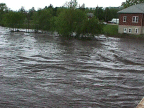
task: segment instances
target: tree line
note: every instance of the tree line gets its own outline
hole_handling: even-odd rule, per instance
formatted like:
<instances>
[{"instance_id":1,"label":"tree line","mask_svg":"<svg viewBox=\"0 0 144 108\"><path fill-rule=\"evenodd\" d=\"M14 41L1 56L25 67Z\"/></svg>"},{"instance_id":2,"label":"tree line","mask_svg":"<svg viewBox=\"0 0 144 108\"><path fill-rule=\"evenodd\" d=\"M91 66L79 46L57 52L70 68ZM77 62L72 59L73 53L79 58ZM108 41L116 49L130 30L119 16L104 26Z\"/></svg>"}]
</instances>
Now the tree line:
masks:
<instances>
[{"instance_id":1,"label":"tree line","mask_svg":"<svg viewBox=\"0 0 144 108\"><path fill-rule=\"evenodd\" d=\"M102 30L103 24L100 22L107 22L111 20L113 18L118 18L118 16L117 12L122 9L118 7L109 7L105 8L101 7L91 8L80 8L82 7L76 8L77 4L76 0L73 0L76 2L71 2L67 3L67 6L60 7L56 7L54 8L51 4L48 6L46 6L42 9L35 10L35 8L33 7L27 11L22 7L17 11L13 11L7 8L6 4L2 3L0 5L0 25L7 27L12 27L12 28L16 27L19 28L26 27L23 25L35 25L28 27L33 29L37 27L37 24L40 30L51 31L57 31L60 35L67 36L71 36L73 32L76 32L76 37L84 36L85 35L89 35L93 36L94 34L98 34L102 32ZM89 19L89 16L87 16L87 13L93 13L94 15L95 16Z\"/></svg>"}]
</instances>

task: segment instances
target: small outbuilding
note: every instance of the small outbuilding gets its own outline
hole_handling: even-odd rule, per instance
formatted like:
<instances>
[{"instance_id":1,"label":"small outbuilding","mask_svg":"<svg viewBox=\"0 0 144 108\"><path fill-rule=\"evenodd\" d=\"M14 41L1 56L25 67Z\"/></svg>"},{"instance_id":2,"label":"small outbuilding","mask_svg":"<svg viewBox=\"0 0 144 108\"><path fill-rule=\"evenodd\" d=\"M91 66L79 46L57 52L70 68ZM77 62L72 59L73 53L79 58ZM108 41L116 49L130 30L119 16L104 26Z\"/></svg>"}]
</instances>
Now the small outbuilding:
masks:
<instances>
[{"instance_id":1,"label":"small outbuilding","mask_svg":"<svg viewBox=\"0 0 144 108\"><path fill-rule=\"evenodd\" d=\"M93 13L92 13L87 13L87 15L89 19L95 16L94 15Z\"/></svg>"}]
</instances>

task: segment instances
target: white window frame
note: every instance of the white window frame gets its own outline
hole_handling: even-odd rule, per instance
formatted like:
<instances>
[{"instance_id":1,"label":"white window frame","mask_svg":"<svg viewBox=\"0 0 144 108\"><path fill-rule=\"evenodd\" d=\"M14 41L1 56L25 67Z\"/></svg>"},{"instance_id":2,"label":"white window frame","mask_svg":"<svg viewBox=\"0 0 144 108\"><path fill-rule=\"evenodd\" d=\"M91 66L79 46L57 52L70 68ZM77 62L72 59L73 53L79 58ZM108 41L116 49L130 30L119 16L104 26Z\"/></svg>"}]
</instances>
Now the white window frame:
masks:
<instances>
[{"instance_id":1,"label":"white window frame","mask_svg":"<svg viewBox=\"0 0 144 108\"><path fill-rule=\"evenodd\" d=\"M123 22L126 22L127 20L127 16L123 16Z\"/></svg>"},{"instance_id":2,"label":"white window frame","mask_svg":"<svg viewBox=\"0 0 144 108\"><path fill-rule=\"evenodd\" d=\"M135 33L138 34L139 33L139 29L137 28L135 28Z\"/></svg>"},{"instance_id":3,"label":"white window frame","mask_svg":"<svg viewBox=\"0 0 144 108\"><path fill-rule=\"evenodd\" d=\"M127 33L127 28L124 28L124 33Z\"/></svg>"},{"instance_id":4,"label":"white window frame","mask_svg":"<svg viewBox=\"0 0 144 108\"><path fill-rule=\"evenodd\" d=\"M128 30L128 33L132 33L132 29L130 27Z\"/></svg>"},{"instance_id":5,"label":"white window frame","mask_svg":"<svg viewBox=\"0 0 144 108\"><path fill-rule=\"evenodd\" d=\"M134 23L138 23L139 17L137 16L133 16L132 19L133 24Z\"/></svg>"}]
</instances>

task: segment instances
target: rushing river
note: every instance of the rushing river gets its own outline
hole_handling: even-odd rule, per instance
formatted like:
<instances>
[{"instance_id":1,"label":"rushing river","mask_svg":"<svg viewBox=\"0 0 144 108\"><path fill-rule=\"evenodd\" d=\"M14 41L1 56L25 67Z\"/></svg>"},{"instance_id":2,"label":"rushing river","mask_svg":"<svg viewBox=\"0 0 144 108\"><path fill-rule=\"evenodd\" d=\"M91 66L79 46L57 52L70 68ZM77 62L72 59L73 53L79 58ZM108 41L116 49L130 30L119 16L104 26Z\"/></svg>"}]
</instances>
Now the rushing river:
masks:
<instances>
[{"instance_id":1,"label":"rushing river","mask_svg":"<svg viewBox=\"0 0 144 108\"><path fill-rule=\"evenodd\" d=\"M0 27L0 107L8 108L6 107L14 108L21 107L28 108L26 107L47 108L135 108L144 95L144 40L136 39L116 38L101 36L95 40L86 41L71 39L70 40L61 38L57 36L53 36L45 34L37 34L31 33L27 34L22 32L16 33L10 33L7 28Z\"/></svg>"}]
</instances>

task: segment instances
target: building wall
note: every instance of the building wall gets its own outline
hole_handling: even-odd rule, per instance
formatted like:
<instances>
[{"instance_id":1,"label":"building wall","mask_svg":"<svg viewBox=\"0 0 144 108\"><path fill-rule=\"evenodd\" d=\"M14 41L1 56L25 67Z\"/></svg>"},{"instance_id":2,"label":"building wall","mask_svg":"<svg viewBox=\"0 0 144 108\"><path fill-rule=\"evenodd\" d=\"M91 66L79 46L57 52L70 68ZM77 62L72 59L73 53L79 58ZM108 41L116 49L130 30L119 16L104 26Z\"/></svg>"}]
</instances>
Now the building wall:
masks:
<instances>
[{"instance_id":1,"label":"building wall","mask_svg":"<svg viewBox=\"0 0 144 108\"><path fill-rule=\"evenodd\" d=\"M143 25L144 27L144 21L141 21L144 19L144 15L142 14L120 14L119 17L119 25L129 25L138 26L142 26ZM132 22L132 17L134 16L138 16L139 17L138 22L139 23ZM126 16L127 16L127 18L126 22L123 22L123 17Z\"/></svg>"},{"instance_id":2,"label":"building wall","mask_svg":"<svg viewBox=\"0 0 144 108\"><path fill-rule=\"evenodd\" d=\"M118 32L119 33L123 34L121 33L134 34L139 35L140 34L144 34L144 27L140 26L136 26L128 25L119 25ZM127 32L124 32L124 29L127 29ZM131 29L131 33L129 33L129 29ZM138 31L138 33L136 33L136 28Z\"/></svg>"}]
</instances>

